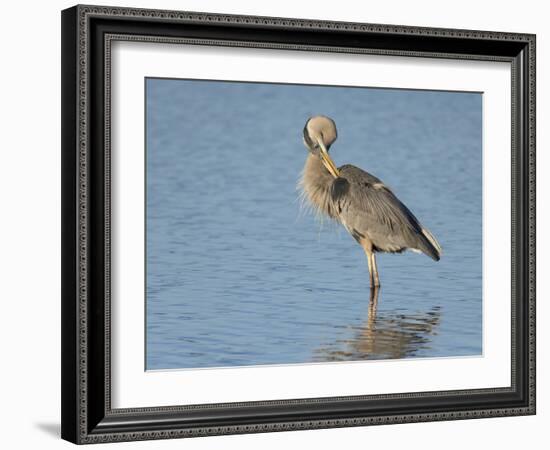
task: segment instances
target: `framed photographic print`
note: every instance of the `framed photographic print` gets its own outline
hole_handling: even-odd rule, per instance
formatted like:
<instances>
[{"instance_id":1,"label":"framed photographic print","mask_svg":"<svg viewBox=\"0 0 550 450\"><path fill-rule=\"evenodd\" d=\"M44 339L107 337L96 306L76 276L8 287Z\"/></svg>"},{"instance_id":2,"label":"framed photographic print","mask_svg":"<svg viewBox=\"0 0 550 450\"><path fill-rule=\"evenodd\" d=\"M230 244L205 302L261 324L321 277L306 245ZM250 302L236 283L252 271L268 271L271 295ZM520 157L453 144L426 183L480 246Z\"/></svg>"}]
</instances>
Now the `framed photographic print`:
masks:
<instances>
[{"instance_id":1,"label":"framed photographic print","mask_svg":"<svg viewBox=\"0 0 550 450\"><path fill-rule=\"evenodd\" d=\"M535 35L91 6L76 6L62 12L62 256L62 437L75 444L535 414Z\"/></svg>"}]
</instances>

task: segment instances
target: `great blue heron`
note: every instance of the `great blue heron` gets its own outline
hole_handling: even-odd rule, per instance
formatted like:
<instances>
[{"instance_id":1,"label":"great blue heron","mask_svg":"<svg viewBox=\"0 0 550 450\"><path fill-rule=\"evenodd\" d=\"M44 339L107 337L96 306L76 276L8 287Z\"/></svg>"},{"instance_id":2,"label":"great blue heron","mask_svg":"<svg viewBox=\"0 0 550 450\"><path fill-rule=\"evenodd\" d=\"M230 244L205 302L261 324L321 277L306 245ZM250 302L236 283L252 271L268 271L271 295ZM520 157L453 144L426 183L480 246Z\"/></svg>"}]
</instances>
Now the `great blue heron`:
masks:
<instances>
[{"instance_id":1,"label":"great blue heron","mask_svg":"<svg viewBox=\"0 0 550 450\"><path fill-rule=\"evenodd\" d=\"M441 248L438 242L428 230L424 228L412 213L380 179L352 165L345 165L337 168L328 153L337 136L336 124L331 118L324 116L314 116L307 121L303 131L304 143L309 152L304 168L301 186L307 198L316 210L340 222L364 250L367 256L371 287L379 287L380 283L375 256L376 252L400 253L407 249L424 253L436 261L440 260Z\"/></svg>"}]
</instances>

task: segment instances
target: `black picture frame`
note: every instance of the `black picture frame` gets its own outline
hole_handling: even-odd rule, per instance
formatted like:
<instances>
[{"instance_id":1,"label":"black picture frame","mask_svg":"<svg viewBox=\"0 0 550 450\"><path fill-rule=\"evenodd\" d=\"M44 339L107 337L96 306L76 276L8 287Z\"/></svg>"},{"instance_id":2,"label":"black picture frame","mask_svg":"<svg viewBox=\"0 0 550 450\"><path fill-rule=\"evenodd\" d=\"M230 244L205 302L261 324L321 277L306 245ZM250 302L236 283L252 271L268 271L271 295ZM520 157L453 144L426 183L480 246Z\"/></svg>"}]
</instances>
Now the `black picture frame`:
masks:
<instances>
[{"instance_id":1,"label":"black picture frame","mask_svg":"<svg viewBox=\"0 0 550 450\"><path fill-rule=\"evenodd\" d=\"M535 35L526 34L260 17L78 5L62 11L62 437L77 444L244 433L535 414ZM198 44L304 50L461 59L508 61L512 67L512 193L511 221L512 225L512 382L510 387L502 388L306 399L128 409L112 409L110 398L110 200L109 85L110 43L116 39L167 42L193 41Z\"/></svg>"}]
</instances>

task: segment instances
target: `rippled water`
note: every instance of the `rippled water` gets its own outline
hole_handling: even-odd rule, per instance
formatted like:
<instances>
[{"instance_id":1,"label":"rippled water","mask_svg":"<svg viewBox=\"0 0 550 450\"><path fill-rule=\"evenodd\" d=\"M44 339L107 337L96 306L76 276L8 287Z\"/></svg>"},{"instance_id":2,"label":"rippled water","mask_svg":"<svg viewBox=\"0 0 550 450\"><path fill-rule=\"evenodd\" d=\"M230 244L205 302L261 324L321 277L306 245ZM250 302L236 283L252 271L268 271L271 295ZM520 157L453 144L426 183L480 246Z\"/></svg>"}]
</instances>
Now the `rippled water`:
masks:
<instances>
[{"instance_id":1,"label":"rippled water","mask_svg":"<svg viewBox=\"0 0 550 450\"><path fill-rule=\"evenodd\" d=\"M146 369L189 368L396 358L479 355L482 351L482 221L481 94L398 90L147 79L147 204ZM361 248L339 225L319 221L301 209L296 184L307 154L302 142L302 127L309 116L317 114L331 115L338 127L339 137L330 151L338 166L350 162L381 178L432 232L443 246L442 260L436 263L426 256L410 253L377 256L382 288L375 295L369 288L367 261Z\"/></svg>"}]
</instances>

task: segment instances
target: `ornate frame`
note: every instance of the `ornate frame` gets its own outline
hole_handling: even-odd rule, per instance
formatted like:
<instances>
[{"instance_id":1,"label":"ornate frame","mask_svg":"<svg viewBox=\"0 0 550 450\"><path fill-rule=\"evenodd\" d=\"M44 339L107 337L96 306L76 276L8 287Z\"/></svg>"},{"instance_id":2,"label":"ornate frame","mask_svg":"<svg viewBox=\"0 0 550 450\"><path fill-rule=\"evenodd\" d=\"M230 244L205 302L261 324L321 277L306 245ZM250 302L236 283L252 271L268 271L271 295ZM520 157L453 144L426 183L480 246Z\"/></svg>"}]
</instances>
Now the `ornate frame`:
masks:
<instances>
[{"instance_id":1,"label":"ornate frame","mask_svg":"<svg viewBox=\"0 0 550 450\"><path fill-rule=\"evenodd\" d=\"M62 438L79 444L90 443L322 428L535 414L535 35L525 34L290 19L90 6L79 6L62 11L62 387ZM110 48L112 40L127 40L320 51L446 58L509 61L512 66L512 386L504 388L343 397L129 409L112 409L110 399Z\"/></svg>"}]
</instances>

